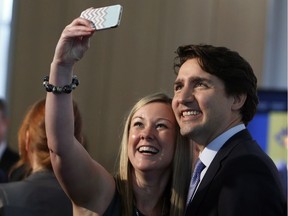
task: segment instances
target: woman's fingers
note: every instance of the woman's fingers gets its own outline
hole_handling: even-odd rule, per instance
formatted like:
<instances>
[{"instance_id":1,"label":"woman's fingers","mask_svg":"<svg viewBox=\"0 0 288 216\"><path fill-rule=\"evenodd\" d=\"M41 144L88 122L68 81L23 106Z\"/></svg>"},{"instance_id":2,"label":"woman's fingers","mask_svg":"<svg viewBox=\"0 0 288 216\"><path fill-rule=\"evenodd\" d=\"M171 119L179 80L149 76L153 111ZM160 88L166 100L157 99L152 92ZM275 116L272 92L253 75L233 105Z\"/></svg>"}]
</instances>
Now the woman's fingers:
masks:
<instances>
[{"instance_id":1,"label":"woman's fingers","mask_svg":"<svg viewBox=\"0 0 288 216\"><path fill-rule=\"evenodd\" d=\"M66 26L62 33L62 36L65 37L76 37L87 36L91 35L95 32L95 28L93 28L90 22L90 21L80 18L78 19L73 21L70 25Z\"/></svg>"},{"instance_id":2,"label":"woman's fingers","mask_svg":"<svg viewBox=\"0 0 288 216\"><path fill-rule=\"evenodd\" d=\"M86 52L89 47L89 38L92 36L95 31L91 24L88 20L81 18L76 18L78 19L73 20L70 24L65 27L63 31L56 47L54 58L54 60L58 62L59 63L71 64L72 65L83 57L84 53Z\"/></svg>"}]
</instances>

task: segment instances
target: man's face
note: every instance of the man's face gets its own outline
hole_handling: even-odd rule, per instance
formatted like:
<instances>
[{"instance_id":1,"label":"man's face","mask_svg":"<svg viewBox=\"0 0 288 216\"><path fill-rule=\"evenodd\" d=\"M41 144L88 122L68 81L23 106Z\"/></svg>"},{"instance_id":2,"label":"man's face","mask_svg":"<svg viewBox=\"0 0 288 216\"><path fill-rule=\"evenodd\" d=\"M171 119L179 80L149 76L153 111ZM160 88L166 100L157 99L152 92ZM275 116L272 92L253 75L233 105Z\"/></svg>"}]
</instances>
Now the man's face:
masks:
<instances>
[{"instance_id":1,"label":"man's face","mask_svg":"<svg viewBox=\"0 0 288 216\"><path fill-rule=\"evenodd\" d=\"M4 112L0 111L0 142L4 141L6 139L7 129L8 124L7 119L8 118L5 118L3 113Z\"/></svg>"},{"instance_id":2,"label":"man's face","mask_svg":"<svg viewBox=\"0 0 288 216\"><path fill-rule=\"evenodd\" d=\"M234 98L226 95L224 83L217 77L202 70L198 63L198 59L189 59L180 67L179 72L174 84L174 96L172 104L172 107L181 130L181 135L187 135L198 143L204 145L206 145L224 131L228 129L232 119L233 119L232 109Z\"/></svg>"}]
</instances>

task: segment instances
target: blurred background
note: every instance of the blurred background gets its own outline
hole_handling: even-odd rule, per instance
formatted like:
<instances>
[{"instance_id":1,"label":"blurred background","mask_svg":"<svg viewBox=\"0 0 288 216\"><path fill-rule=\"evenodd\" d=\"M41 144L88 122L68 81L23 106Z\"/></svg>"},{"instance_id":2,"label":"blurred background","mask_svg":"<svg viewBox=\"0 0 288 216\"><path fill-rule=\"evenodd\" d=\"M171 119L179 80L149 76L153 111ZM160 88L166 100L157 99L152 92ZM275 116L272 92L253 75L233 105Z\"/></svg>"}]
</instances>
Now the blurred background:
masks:
<instances>
[{"instance_id":1,"label":"blurred background","mask_svg":"<svg viewBox=\"0 0 288 216\"><path fill-rule=\"evenodd\" d=\"M79 104L83 116L84 130L88 150L93 157L109 170L113 170L118 153L119 146L124 119L128 111L137 99L149 93L161 91L173 96L173 82L176 77L172 68L176 50L179 45L205 43L217 46L225 46L240 53L252 66L258 79L259 85L259 94L261 101L258 113L249 128L263 149L272 156L276 163L287 163L287 0L149 0L141 1L121 0L117 1L100 0L0 0L0 97L4 97L8 101L10 120L8 142L11 147L17 150L17 133L23 117L29 106L37 100L44 97L46 93L42 85L43 77L48 74L57 41L63 29L84 10L90 7L99 7L120 4L124 7L120 27L113 29L96 32L91 40L91 46L84 59L77 64L75 72L80 81L80 86L73 92L74 98Z\"/></svg>"}]
</instances>

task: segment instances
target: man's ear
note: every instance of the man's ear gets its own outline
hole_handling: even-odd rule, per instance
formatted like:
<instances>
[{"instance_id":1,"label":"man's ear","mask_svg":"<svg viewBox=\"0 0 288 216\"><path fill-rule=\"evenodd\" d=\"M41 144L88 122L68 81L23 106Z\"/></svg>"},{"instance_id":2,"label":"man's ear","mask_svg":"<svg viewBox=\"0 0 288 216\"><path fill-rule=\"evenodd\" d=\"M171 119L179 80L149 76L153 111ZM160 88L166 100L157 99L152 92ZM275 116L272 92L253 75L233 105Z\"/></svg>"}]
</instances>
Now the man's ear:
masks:
<instances>
[{"instance_id":1,"label":"man's ear","mask_svg":"<svg viewBox=\"0 0 288 216\"><path fill-rule=\"evenodd\" d=\"M243 106L246 100L247 96L247 94L242 94L238 95L234 95L233 98L234 96L234 101L232 105L232 110L240 110Z\"/></svg>"}]
</instances>

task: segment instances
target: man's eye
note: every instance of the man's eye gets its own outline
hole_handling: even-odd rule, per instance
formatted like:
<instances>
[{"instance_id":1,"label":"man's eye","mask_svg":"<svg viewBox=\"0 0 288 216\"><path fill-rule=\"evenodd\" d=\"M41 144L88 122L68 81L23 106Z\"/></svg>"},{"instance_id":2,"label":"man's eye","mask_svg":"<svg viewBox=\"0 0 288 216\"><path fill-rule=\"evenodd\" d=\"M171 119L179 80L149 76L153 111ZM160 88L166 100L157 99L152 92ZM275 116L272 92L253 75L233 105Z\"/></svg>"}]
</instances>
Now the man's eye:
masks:
<instances>
[{"instance_id":1,"label":"man's eye","mask_svg":"<svg viewBox=\"0 0 288 216\"><path fill-rule=\"evenodd\" d=\"M176 91L181 90L182 86L182 85L179 84L174 86L174 91Z\"/></svg>"},{"instance_id":2,"label":"man's eye","mask_svg":"<svg viewBox=\"0 0 288 216\"><path fill-rule=\"evenodd\" d=\"M197 82L195 85L195 87L206 87L207 85L203 82Z\"/></svg>"}]
</instances>

